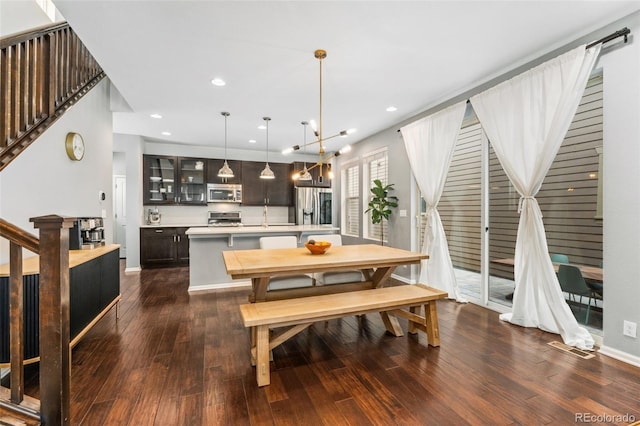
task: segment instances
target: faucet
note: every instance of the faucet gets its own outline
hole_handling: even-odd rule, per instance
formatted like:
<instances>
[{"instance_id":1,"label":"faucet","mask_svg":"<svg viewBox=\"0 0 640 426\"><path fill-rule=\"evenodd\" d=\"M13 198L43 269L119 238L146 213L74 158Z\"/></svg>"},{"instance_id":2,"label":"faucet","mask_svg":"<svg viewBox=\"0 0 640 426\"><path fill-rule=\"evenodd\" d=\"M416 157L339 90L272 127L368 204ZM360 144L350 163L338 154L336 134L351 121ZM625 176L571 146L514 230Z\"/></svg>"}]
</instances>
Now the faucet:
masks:
<instances>
[{"instance_id":1,"label":"faucet","mask_svg":"<svg viewBox=\"0 0 640 426\"><path fill-rule=\"evenodd\" d=\"M265 204L263 209L262 222L262 226L264 227L268 227L267 212L268 212L267 207L267 205Z\"/></svg>"}]
</instances>

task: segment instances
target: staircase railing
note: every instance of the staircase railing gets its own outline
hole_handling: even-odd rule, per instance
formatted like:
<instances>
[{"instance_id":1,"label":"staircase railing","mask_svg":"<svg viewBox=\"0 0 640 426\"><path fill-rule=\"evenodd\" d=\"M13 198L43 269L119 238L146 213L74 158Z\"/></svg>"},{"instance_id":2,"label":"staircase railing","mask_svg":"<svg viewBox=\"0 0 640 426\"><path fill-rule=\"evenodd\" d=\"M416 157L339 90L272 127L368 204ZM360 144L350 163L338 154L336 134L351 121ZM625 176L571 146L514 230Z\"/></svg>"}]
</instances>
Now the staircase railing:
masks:
<instances>
[{"instance_id":1,"label":"staircase railing","mask_svg":"<svg viewBox=\"0 0 640 426\"><path fill-rule=\"evenodd\" d=\"M0 387L0 407L19 415L37 419L48 425L70 425L70 389L71 367L70 362L69 295L69 234L68 229L72 227L74 218L49 215L29 219L40 232L40 239L0 218L0 236L9 240L10 246L9 272L10 336L10 357L11 379L10 392L5 392ZM40 367L39 371L40 391L40 401L24 395L23 296L23 262L22 255L23 247L39 255L39 329Z\"/></svg>"},{"instance_id":2,"label":"staircase railing","mask_svg":"<svg viewBox=\"0 0 640 426\"><path fill-rule=\"evenodd\" d=\"M68 109L102 79L105 75L100 66L67 23L61 23L31 30L0 39L0 171L5 167Z\"/></svg>"}]
</instances>

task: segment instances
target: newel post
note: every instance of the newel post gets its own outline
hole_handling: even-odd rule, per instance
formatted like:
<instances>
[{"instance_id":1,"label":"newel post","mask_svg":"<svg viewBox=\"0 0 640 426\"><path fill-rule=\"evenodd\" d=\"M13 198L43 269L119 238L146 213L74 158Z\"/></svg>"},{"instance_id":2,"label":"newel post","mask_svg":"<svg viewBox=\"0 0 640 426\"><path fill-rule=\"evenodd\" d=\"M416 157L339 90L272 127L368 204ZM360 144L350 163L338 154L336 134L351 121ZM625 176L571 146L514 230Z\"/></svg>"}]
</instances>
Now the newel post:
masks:
<instances>
[{"instance_id":1,"label":"newel post","mask_svg":"<svg viewBox=\"0 0 640 426\"><path fill-rule=\"evenodd\" d=\"M71 367L70 363L69 290L69 234L68 229L72 227L74 218L51 215L29 219L39 231L40 249L40 276L39 283L40 305L39 309L40 321L40 383L41 419L45 425L70 425L70 387Z\"/></svg>"}]
</instances>

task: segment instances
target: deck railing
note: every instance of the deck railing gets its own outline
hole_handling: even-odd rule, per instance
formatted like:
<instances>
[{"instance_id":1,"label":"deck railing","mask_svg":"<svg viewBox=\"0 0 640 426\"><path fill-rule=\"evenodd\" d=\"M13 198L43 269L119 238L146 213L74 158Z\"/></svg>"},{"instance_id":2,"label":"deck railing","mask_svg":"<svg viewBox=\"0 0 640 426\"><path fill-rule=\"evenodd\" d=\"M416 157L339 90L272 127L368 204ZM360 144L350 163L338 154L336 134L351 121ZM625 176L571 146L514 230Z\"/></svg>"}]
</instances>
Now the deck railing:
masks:
<instances>
[{"instance_id":1,"label":"deck railing","mask_svg":"<svg viewBox=\"0 0 640 426\"><path fill-rule=\"evenodd\" d=\"M0 407L15 414L38 420L47 425L70 425L70 381L71 375L70 356L69 301L69 230L72 226L74 218L49 215L30 219L40 231L40 239L0 218L0 236L9 240L10 248L9 270L10 338L10 365L11 383L9 392L0 387ZM23 282L22 257L23 247L39 255L39 303L40 393L40 400L29 397L24 394L23 295Z\"/></svg>"},{"instance_id":2,"label":"deck railing","mask_svg":"<svg viewBox=\"0 0 640 426\"><path fill-rule=\"evenodd\" d=\"M100 66L67 23L61 23L23 32L0 39L0 171L5 167L71 106L102 79L105 75Z\"/></svg>"}]
</instances>

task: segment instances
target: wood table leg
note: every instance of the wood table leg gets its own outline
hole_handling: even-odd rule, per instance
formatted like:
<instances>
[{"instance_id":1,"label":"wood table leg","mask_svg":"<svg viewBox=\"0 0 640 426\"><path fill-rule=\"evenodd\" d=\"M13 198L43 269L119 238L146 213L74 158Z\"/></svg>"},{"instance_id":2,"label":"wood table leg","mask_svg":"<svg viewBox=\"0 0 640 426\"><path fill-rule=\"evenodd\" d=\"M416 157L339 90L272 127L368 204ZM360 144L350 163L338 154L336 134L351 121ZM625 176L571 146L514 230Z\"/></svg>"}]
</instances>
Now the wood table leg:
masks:
<instances>
[{"instance_id":1,"label":"wood table leg","mask_svg":"<svg viewBox=\"0 0 640 426\"><path fill-rule=\"evenodd\" d=\"M252 291L253 300L250 300L250 302L257 302L266 300L266 295L268 288L270 277L259 277L257 278L252 278L252 287L253 293Z\"/></svg>"},{"instance_id":2,"label":"wood table leg","mask_svg":"<svg viewBox=\"0 0 640 426\"><path fill-rule=\"evenodd\" d=\"M269 385L270 383L269 338L269 326L261 325L256 327L256 374L258 386L262 386Z\"/></svg>"},{"instance_id":3,"label":"wood table leg","mask_svg":"<svg viewBox=\"0 0 640 426\"><path fill-rule=\"evenodd\" d=\"M380 267L376 269L371 279L372 281L372 288L378 288L382 287L387 280L392 274L396 267L392 266L393 267Z\"/></svg>"},{"instance_id":4,"label":"wood table leg","mask_svg":"<svg viewBox=\"0 0 640 426\"><path fill-rule=\"evenodd\" d=\"M425 314L425 325L427 332L428 345L436 347L440 346L439 326L438 323L436 301L432 301L424 304Z\"/></svg>"},{"instance_id":5,"label":"wood table leg","mask_svg":"<svg viewBox=\"0 0 640 426\"><path fill-rule=\"evenodd\" d=\"M388 315L388 313L383 311L379 313L385 326L388 331L396 337L400 337L404 336L403 331L396 317L392 315Z\"/></svg>"}]
</instances>

